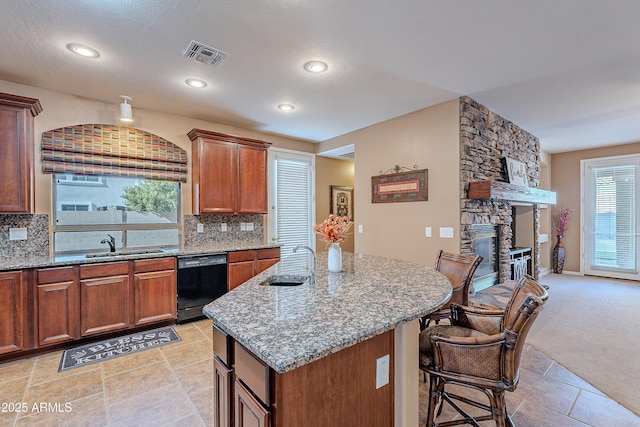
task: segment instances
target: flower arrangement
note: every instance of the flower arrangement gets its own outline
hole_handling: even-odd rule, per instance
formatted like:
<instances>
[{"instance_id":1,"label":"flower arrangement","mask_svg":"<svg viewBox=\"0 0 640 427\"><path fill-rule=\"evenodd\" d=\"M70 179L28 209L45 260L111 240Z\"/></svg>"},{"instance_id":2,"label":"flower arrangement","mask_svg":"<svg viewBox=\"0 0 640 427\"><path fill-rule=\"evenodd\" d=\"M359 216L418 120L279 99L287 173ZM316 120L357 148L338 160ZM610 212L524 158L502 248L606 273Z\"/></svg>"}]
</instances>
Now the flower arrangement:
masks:
<instances>
[{"instance_id":1,"label":"flower arrangement","mask_svg":"<svg viewBox=\"0 0 640 427\"><path fill-rule=\"evenodd\" d=\"M553 220L555 227L557 236L564 236L564 235L568 228L568 223L572 215L573 210L565 207L558 212L553 215Z\"/></svg>"},{"instance_id":2,"label":"flower arrangement","mask_svg":"<svg viewBox=\"0 0 640 427\"><path fill-rule=\"evenodd\" d=\"M349 230L353 224L348 217L344 216L343 217L330 214L328 218L319 224L315 224L314 227L315 233L323 237L320 239L328 243L339 243L345 240L348 235Z\"/></svg>"}]
</instances>

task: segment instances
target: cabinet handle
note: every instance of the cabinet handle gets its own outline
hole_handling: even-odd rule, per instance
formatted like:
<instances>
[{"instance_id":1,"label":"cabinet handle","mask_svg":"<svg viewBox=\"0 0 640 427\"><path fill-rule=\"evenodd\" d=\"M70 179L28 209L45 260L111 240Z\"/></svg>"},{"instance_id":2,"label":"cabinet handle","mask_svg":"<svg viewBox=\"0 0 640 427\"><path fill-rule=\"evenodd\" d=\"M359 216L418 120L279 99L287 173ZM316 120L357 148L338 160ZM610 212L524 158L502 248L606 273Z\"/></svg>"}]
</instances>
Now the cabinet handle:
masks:
<instances>
[{"instance_id":1,"label":"cabinet handle","mask_svg":"<svg viewBox=\"0 0 640 427\"><path fill-rule=\"evenodd\" d=\"M278 237L272 237L272 239L271 240L275 242L276 241L278 240Z\"/></svg>"}]
</instances>

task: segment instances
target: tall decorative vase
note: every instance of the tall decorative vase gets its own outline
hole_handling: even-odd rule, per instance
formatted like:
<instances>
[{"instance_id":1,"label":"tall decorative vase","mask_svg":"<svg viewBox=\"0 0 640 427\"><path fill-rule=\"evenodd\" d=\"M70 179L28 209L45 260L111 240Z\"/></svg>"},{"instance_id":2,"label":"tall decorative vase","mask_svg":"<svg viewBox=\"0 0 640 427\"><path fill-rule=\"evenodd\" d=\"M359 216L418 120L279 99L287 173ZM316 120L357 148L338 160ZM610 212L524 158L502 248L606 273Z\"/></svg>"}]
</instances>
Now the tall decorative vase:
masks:
<instances>
[{"instance_id":1,"label":"tall decorative vase","mask_svg":"<svg viewBox=\"0 0 640 427\"><path fill-rule=\"evenodd\" d=\"M553 272L558 274L562 274L565 260L566 252L565 248L563 244L563 236L558 235L556 244L553 249L552 258L553 268Z\"/></svg>"},{"instance_id":2,"label":"tall decorative vase","mask_svg":"<svg viewBox=\"0 0 640 427\"><path fill-rule=\"evenodd\" d=\"M328 249L328 272L340 272L342 269L342 252L339 243L331 243Z\"/></svg>"}]
</instances>

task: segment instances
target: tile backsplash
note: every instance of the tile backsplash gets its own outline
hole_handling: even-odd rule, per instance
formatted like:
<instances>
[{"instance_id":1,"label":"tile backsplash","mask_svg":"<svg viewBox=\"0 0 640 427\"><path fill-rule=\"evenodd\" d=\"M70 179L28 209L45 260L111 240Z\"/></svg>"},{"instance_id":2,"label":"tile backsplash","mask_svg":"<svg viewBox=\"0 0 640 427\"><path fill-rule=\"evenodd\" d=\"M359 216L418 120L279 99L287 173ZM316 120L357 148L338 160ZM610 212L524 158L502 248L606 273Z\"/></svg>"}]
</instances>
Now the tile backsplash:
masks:
<instances>
[{"instance_id":1,"label":"tile backsplash","mask_svg":"<svg viewBox=\"0 0 640 427\"><path fill-rule=\"evenodd\" d=\"M184 243L186 247L199 246L205 246L216 243L246 242L251 243L262 243L264 240L264 215L260 214L233 215L223 214L202 214L200 215L184 215ZM198 232L198 224L202 224L202 232ZM222 231L223 224L226 224L226 231Z\"/></svg>"},{"instance_id":2,"label":"tile backsplash","mask_svg":"<svg viewBox=\"0 0 640 427\"><path fill-rule=\"evenodd\" d=\"M2 214L0 217L0 256L4 258L49 256L49 215L45 214ZM10 240L9 231L10 228L27 228L27 240Z\"/></svg>"}]
</instances>

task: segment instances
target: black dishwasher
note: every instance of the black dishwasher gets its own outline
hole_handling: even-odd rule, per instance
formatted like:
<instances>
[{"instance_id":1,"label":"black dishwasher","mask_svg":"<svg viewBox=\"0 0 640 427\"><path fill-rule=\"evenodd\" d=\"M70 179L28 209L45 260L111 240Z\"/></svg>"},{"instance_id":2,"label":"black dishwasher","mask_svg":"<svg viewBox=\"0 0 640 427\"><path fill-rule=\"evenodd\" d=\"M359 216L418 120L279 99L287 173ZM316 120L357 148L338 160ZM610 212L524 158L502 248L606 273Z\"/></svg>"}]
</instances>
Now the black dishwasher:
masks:
<instances>
[{"instance_id":1,"label":"black dishwasher","mask_svg":"<svg viewBox=\"0 0 640 427\"><path fill-rule=\"evenodd\" d=\"M178 257L177 284L178 297L177 316L177 323L183 323L204 318L202 310L205 305L218 298L227 292L227 258L225 253L216 255L207 255Z\"/></svg>"}]
</instances>

